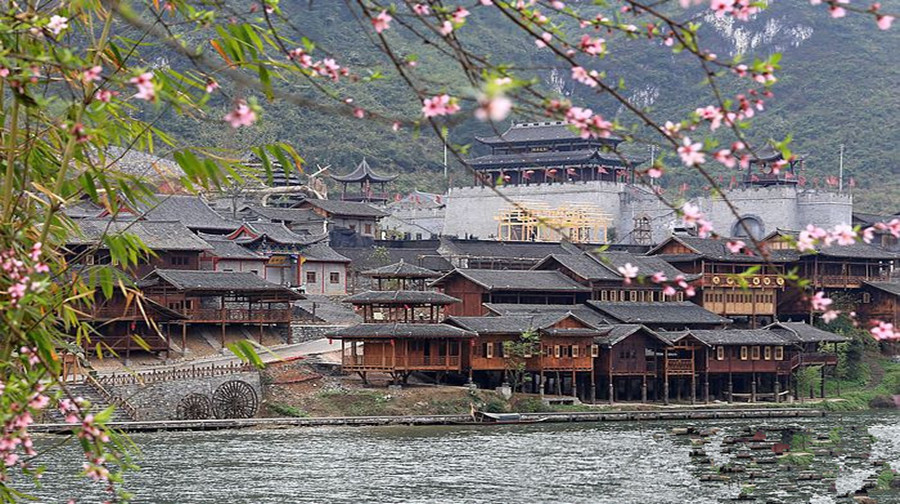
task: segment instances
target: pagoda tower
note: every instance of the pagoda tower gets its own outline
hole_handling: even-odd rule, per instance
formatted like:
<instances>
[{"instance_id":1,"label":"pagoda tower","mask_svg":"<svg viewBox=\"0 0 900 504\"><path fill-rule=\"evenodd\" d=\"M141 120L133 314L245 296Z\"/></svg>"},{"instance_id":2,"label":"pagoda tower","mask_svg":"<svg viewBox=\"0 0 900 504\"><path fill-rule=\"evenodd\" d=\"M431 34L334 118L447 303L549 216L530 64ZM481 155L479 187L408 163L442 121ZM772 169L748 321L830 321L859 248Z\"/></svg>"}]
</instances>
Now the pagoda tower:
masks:
<instances>
[{"instance_id":1,"label":"pagoda tower","mask_svg":"<svg viewBox=\"0 0 900 504\"><path fill-rule=\"evenodd\" d=\"M396 179L400 175L383 175L376 172L372 169L364 158L354 171L346 175L331 175L332 179L342 184L341 201L349 201L371 203L385 203L388 198L385 188L385 184ZM359 185L358 193L355 191L354 183ZM375 190L376 184L380 184L379 191Z\"/></svg>"}]
</instances>

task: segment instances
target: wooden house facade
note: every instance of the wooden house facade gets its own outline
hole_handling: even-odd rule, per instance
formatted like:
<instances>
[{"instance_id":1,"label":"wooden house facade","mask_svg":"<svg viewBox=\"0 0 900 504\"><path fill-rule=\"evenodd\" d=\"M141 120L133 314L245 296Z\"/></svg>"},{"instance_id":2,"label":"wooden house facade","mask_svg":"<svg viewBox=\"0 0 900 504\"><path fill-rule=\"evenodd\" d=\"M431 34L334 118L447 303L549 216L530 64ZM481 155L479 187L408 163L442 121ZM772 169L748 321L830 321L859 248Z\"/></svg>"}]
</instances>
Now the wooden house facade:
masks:
<instances>
[{"instance_id":1,"label":"wooden house facade","mask_svg":"<svg viewBox=\"0 0 900 504\"><path fill-rule=\"evenodd\" d=\"M499 270L455 269L435 281L431 285L439 288L447 294L460 299L461 303L448 307L447 315L464 316L481 316L487 312L482 303L549 304L580 304L590 296L591 290L557 271Z\"/></svg>"},{"instance_id":2,"label":"wooden house facade","mask_svg":"<svg viewBox=\"0 0 900 504\"><path fill-rule=\"evenodd\" d=\"M749 327L759 327L776 319L779 295L784 292L786 282L783 277L789 264L797 261L797 254L787 250L768 250L763 253L745 249L738 253L731 252L723 240L685 236L672 236L649 252L664 259L684 273L697 276L697 295L693 300L711 312L745 323Z\"/></svg>"},{"instance_id":3,"label":"wooden house facade","mask_svg":"<svg viewBox=\"0 0 900 504\"><path fill-rule=\"evenodd\" d=\"M636 254L625 251L607 251L600 253L584 252L580 254L554 254L547 256L531 269L546 271L558 271L579 283L590 288L592 292L590 299L607 302L664 302L684 300L684 293L679 291L673 296L664 296L662 286L651 282L626 282L619 268L629 265L637 267L640 275L648 276L661 271L670 280L682 273L667 262L659 257ZM687 280L693 280L689 274Z\"/></svg>"},{"instance_id":4,"label":"wooden house facade","mask_svg":"<svg viewBox=\"0 0 900 504\"><path fill-rule=\"evenodd\" d=\"M868 321L881 321L892 324L896 328L900 328L900 279L888 282L865 282L861 297L861 302L858 306L858 313Z\"/></svg>"},{"instance_id":5,"label":"wooden house facade","mask_svg":"<svg viewBox=\"0 0 900 504\"><path fill-rule=\"evenodd\" d=\"M264 280L254 273L243 272L190 271L158 269L138 281L138 287L151 299L163 306L185 317L181 330L186 331L189 324L208 324L220 327L223 347L226 328L231 325L258 326L261 339L264 327L288 328L293 318L292 300L303 299L302 295L284 287Z\"/></svg>"}]
</instances>

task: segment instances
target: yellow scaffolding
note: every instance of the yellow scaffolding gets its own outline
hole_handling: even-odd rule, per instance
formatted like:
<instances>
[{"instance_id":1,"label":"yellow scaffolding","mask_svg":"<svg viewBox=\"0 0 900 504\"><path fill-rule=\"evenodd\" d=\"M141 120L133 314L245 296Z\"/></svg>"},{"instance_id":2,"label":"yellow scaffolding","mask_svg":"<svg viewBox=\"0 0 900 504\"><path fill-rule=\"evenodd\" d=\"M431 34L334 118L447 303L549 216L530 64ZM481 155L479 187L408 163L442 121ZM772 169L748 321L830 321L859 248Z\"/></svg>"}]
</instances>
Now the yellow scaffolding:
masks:
<instances>
[{"instance_id":1,"label":"yellow scaffolding","mask_svg":"<svg viewBox=\"0 0 900 504\"><path fill-rule=\"evenodd\" d=\"M608 238L608 231L612 221L611 215L604 212L597 206L583 203L574 203L552 208L543 202L519 202L518 206L500 211L495 218L498 222L498 240L503 241L559 241L564 237L574 243L605 243Z\"/></svg>"}]
</instances>

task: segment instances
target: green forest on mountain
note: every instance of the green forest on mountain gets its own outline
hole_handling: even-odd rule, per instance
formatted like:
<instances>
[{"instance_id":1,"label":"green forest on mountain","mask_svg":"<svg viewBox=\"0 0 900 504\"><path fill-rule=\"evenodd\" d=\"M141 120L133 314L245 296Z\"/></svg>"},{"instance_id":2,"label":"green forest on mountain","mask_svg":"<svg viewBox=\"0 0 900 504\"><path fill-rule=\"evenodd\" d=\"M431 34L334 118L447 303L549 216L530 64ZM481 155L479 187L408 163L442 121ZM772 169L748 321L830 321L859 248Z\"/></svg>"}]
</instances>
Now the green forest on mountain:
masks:
<instances>
[{"instance_id":1,"label":"green forest on mountain","mask_svg":"<svg viewBox=\"0 0 900 504\"><path fill-rule=\"evenodd\" d=\"M700 8L679 15L702 18L701 44L724 59L735 55L737 40L748 47L744 56L764 58L778 51L783 54L774 97L754 120L750 137L758 142L792 136L791 150L807 156L805 166L806 187L828 189L825 177L838 175L840 145L844 145L845 189L853 192L858 209L886 213L900 212L900 144L898 137L900 38L897 30L878 31L870 17L857 15L832 20L825 9L798 2L777 0L748 23L728 24L706 17ZM441 144L432 130L393 132L389 123L356 119L349 115L325 114L282 104L268 105L261 96L264 112L257 126L233 130L215 122L182 117L168 118L187 143L240 150L261 142L284 141L293 144L305 159L307 172L329 165L332 173L347 173L365 157L377 171L402 174L393 188L398 192L414 189L443 192L449 183L443 176ZM421 105L360 26L358 15L343 2L288 2L281 5L293 25L326 53L361 75L378 77L368 81L344 84L342 89L358 106L390 115L416 118ZM609 41L610 55L593 67L624 83L627 95L646 108L654 120L679 120L698 107L714 103L695 62L685 55L675 55L659 41L613 39ZM486 9L476 9L458 35L472 52L521 68L519 75L536 77L546 89L560 91L576 105L588 107L629 127L636 122L619 105L583 86L573 84L566 69L501 16ZM418 71L430 91L473 97L455 60L439 55L430 45L397 28L385 33L399 54L418 57ZM671 191L686 182L692 195L706 190L698 174L681 167L673 156L662 185ZM474 144L474 136L493 134L492 127L475 119L449 124L450 140L457 145ZM306 83L279 82L283 90L327 101ZM471 178L451 157L450 184L469 184ZM747 91L731 80L725 91L731 95ZM650 153L647 147L632 146L631 154L646 158ZM735 172L717 171L726 187ZM511 117L515 121L541 121L544 117ZM220 97L223 115L230 104ZM496 125L501 131L510 123ZM181 62L167 61L176 68Z\"/></svg>"}]
</instances>

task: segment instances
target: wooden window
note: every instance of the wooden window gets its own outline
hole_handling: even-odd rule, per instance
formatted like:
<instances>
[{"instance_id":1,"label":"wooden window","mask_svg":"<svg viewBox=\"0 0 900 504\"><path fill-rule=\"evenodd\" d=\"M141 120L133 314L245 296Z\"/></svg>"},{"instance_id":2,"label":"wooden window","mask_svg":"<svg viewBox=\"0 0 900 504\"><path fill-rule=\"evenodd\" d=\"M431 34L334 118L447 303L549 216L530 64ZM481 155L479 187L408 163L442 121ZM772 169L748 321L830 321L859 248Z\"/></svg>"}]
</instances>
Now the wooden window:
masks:
<instances>
[{"instance_id":1,"label":"wooden window","mask_svg":"<svg viewBox=\"0 0 900 504\"><path fill-rule=\"evenodd\" d=\"M767 345L764 349L764 360L771 360L772 358L772 348L768 346Z\"/></svg>"},{"instance_id":2,"label":"wooden window","mask_svg":"<svg viewBox=\"0 0 900 504\"><path fill-rule=\"evenodd\" d=\"M498 355L502 358L506 358L507 356L505 346L503 342L497 341L499 342L495 342L496 346L496 351L495 349L494 355Z\"/></svg>"},{"instance_id":3,"label":"wooden window","mask_svg":"<svg viewBox=\"0 0 900 504\"><path fill-rule=\"evenodd\" d=\"M591 345L591 357L595 358L599 357L599 346L597 345Z\"/></svg>"},{"instance_id":4,"label":"wooden window","mask_svg":"<svg viewBox=\"0 0 900 504\"><path fill-rule=\"evenodd\" d=\"M571 354L573 358L577 358L579 355L579 348L577 345L573 345L571 348Z\"/></svg>"},{"instance_id":5,"label":"wooden window","mask_svg":"<svg viewBox=\"0 0 900 504\"><path fill-rule=\"evenodd\" d=\"M190 262L188 256L178 255L170 256L170 264L174 266L187 266Z\"/></svg>"},{"instance_id":6,"label":"wooden window","mask_svg":"<svg viewBox=\"0 0 900 504\"><path fill-rule=\"evenodd\" d=\"M607 301L608 299L608 291L604 290L601 290L600 293L600 300L603 301Z\"/></svg>"},{"instance_id":7,"label":"wooden window","mask_svg":"<svg viewBox=\"0 0 900 504\"><path fill-rule=\"evenodd\" d=\"M760 360L760 347L758 346L753 346L752 349L751 356L752 360Z\"/></svg>"},{"instance_id":8,"label":"wooden window","mask_svg":"<svg viewBox=\"0 0 900 504\"><path fill-rule=\"evenodd\" d=\"M523 351L523 357L527 359L527 358L531 358L532 356L531 346L529 345L527 345Z\"/></svg>"},{"instance_id":9,"label":"wooden window","mask_svg":"<svg viewBox=\"0 0 900 504\"><path fill-rule=\"evenodd\" d=\"M338 272L331 272L330 275L330 283L333 284L339 284L340 282L340 273Z\"/></svg>"},{"instance_id":10,"label":"wooden window","mask_svg":"<svg viewBox=\"0 0 900 504\"><path fill-rule=\"evenodd\" d=\"M632 302L636 302L638 299L638 292L633 290L629 292L629 300Z\"/></svg>"},{"instance_id":11,"label":"wooden window","mask_svg":"<svg viewBox=\"0 0 900 504\"><path fill-rule=\"evenodd\" d=\"M725 360L725 347L723 346L718 346L716 349L716 359L722 361L720 360Z\"/></svg>"},{"instance_id":12,"label":"wooden window","mask_svg":"<svg viewBox=\"0 0 900 504\"><path fill-rule=\"evenodd\" d=\"M776 346L775 349L774 356L775 360L779 361L784 360L784 350L782 346Z\"/></svg>"},{"instance_id":13,"label":"wooden window","mask_svg":"<svg viewBox=\"0 0 900 504\"><path fill-rule=\"evenodd\" d=\"M554 357L556 358L560 358L561 354L561 349L560 345L555 345L554 348Z\"/></svg>"},{"instance_id":14,"label":"wooden window","mask_svg":"<svg viewBox=\"0 0 900 504\"><path fill-rule=\"evenodd\" d=\"M493 343L485 343L485 357L491 359L489 358L493 358L494 354L494 347Z\"/></svg>"},{"instance_id":15,"label":"wooden window","mask_svg":"<svg viewBox=\"0 0 900 504\"><path fill-rule=\"evenodd\" d=\"M367 222L364 226L364 230L365 234L372 234L372 225L368 223Z\"/></svg>"},{"instance_id":16,"label":"wooden window","mask_svg":"<svg viewBox=\"0 0 900 504\"><path fill-rule=\"evenodd\" d=\"M316 273L315 271L308 271L306 274L306 279L307 283L315 283L317 282Z\"/></svg>"},{"instance_id":17,"label":"wooden window","mask_svg":"<svg viewBox=\"0 0 900 504\"><path fill-rule=\"evenodd\" d=\"M676 299L676 301L684 301L684 294L682 291L678 291L680 292L677 292L675 297Z\"/></svg>"},{"instance_id":18,"label":"wooden window","mask_svg":"<svg viewBox=\"0 0 900 504\"><path fill-rule=\"evenodd\" d=\"M865 293L862 293L862 303L867 304L867 303L871 303L871 294L867 292L863 292Z\"/></svg>"},{"instance_id":19,"label":"wooden window","mask_svg":"<svg viewBox=\"0 0 900 504\"><path fill-rule=\"evenodd\" d=\"M740 346L740 360L748 360L748 347L744 346Z\"/></svg>"}]
</instances>

